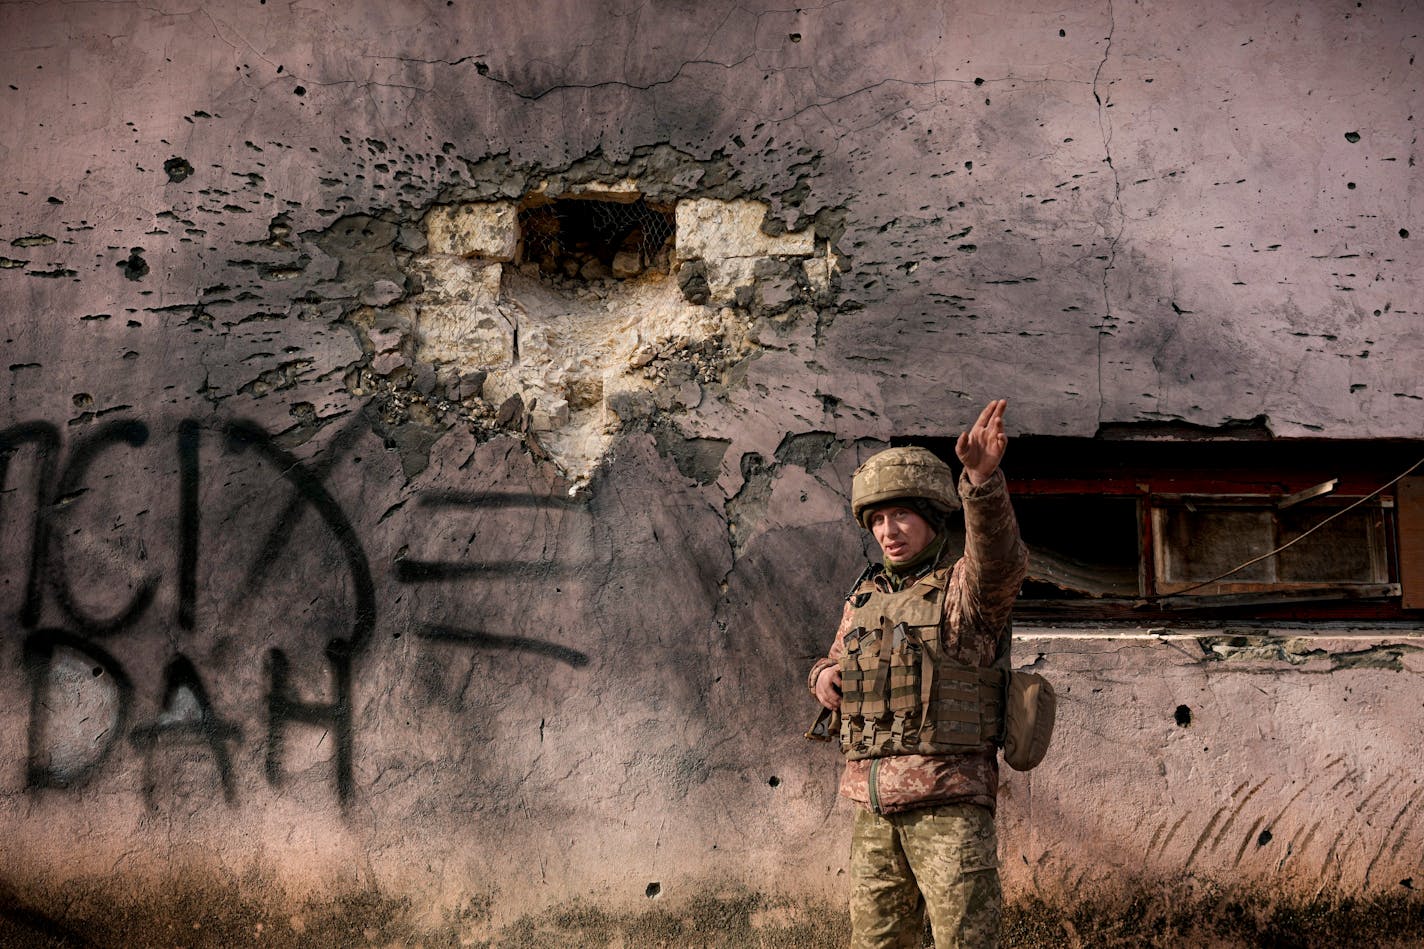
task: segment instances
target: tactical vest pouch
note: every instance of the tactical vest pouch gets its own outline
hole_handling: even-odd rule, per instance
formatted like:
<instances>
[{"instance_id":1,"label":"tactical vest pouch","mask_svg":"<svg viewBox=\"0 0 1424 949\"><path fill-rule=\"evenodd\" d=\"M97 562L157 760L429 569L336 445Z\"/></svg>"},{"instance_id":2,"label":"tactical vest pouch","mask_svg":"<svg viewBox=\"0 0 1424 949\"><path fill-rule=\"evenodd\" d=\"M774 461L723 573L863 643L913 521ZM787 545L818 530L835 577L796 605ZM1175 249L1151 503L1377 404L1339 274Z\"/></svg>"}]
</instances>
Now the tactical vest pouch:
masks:
<instances>
[{"instance_id":1,"label":"tactical vest pouch","mask_svg":"<svg viewBox=\"0 0 1424 949\"><path fill-rule=\"evenodd\" d=\"M957 750L972 750L996 739L1001 727L1002 686L992 670L975 668L941 658L933 669L934 680L924 736L930 743L941 746L963 746ZM937 753L953 753L950 748Z\"/></svg>"},{"instance_id":2,"label":"tactical vest pouch","mask_svg":"<svg viewBox=\"0 0 1424 949\"><path fill-rule=\"evenodd\" d=\"M916 710L920 706L921 662L921 652L918 642L903 623L894 628L889 665L889 687L888 710L899 715Z\"/></svg>"},{"instance_id":3,"label":"tactical vest pouch","mask_svg":"<svg viewBox=\"0 0 1424 949\"><path fill-rule=\"evenodd\" d=\"M849 761L905 754L946 755L987 750L997 744L1003 732L1004 672L967 666L950 656L941 640L944 600L951 569L934 569L905 590L892 592L867 589L864 575L849 601L853 628L846 636L840 663L843 690L840 721L841 749Z\"/></svg>"},{"instance_id":4,"label":"tactical vest pouch","mask_svg":"<svg viewBox=\"0 0 1424 949\"><path fill-rule=\"evenodd\" d=\"M842 660L843 698L841 724L842 750L850 761L901 754L945 755L976 751L996 743L1003 730L1002 715L1004 688L1003 672L992 669L978 669L950 660L939 645L926 639L917 646L874 656L846 654ZM858 678L864 691L854 697L845 685L847 674ZM877 653L892 647L889 631L879 638Z\"/></svg>"},{"instance_id":5,"label":"tactical vest pouch","mask_svg":"<svg viewBox=\"0 0 1424 949\"><path fill-rule=\"evenodd\" d=\"M862 628L858 628L848 633L845 639L845 654L840 663L842 697L841 712L847 715L859 715L865 698L866 682L866 675L861 666L862 654L861 643L866 631Z\"/></svg>"},{"instance_id":6,"label":"tactical vest pouch","mask_svg":"<svg viewBox=\"0 0 1424 949\"><path fill-rule=\"evenodd\" d=\"M1050 743L1056 716L1056 698L1053 688L1043 677L1033 673L1010 671L1004 693L1004 721L1003 758L1014 770L1027 771L1039 764L1045 755Z\"/></svg>"},{"instance_id":7,"label":"tactical vest pouch","mask_svg":"<svg viewBox=\"0 0 1424 949\"><path fill-rule=\"evenodd\" d=\"M872 630L862 638L860 649L855 658L855 665L860 674L860 703L856 712L870 721L885 714L887 709L886 684L889 663L888 646L877 631ZM846 708L843 697L843 714L851 713Z\"/></svg>"}]
</instances>

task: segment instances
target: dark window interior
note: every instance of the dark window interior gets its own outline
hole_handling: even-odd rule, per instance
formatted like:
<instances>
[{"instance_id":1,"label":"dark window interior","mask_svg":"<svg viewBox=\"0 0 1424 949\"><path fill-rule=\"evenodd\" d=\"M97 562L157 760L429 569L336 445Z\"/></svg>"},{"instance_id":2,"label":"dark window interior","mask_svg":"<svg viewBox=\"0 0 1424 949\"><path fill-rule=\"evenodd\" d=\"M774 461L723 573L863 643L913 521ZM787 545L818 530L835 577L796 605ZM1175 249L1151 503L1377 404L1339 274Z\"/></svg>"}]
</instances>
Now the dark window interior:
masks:
<instances>
[{"instance_id":1,"label":"dark window interior","mask_svg":"<svg viewBox=\"0 0 1424 949\"><path fill-rule=\"evenodd\" d=\"M528 202L518 211L519 240L517 262L536 264L542 274L561 278L586 280L630 277L649 271L668 273L670 252L675 232L675 220L673 208L651 205L639 196L631 201L616 201L585 198L562 198Z\"/></svg>"},{"instance_id":2,"label":"dark window interior","mask_svg":"<svg viewBox=\"0 0 1424 949\"><path fill-rule=\"evenodd\" d=\"M1024 495L1013 498L1021 533L1031 552L1032 569L1025 595L1041 598L1107 596L1134 597L1139 594L1141 549L1139 505L1135 498L1086 495Z\"/></svg>"}]
</instances>

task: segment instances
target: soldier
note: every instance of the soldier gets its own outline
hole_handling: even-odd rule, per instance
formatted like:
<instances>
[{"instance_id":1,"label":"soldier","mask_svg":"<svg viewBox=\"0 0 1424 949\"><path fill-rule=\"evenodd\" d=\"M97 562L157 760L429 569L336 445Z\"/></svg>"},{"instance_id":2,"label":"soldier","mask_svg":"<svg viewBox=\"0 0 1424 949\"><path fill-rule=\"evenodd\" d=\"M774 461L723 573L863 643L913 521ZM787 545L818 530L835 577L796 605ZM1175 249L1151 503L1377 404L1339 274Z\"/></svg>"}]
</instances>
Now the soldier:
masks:
<instances>
[{"instance_id":1,"label":"soldier","mask_svg":"<svg viewBox=\"0 0 1424 949\"><path fill-rule=\"evenodd\" d=\"M981 947L999 944L1001 903L994 812L999 775L995 739L1003 706L991 674L1009 667L1011 609L1028 564L999 464L1008 442L1002 426L1006 400L994 400L956 443L956 454L964 468L957 493L951 468L924 448L893 448L876 454L854 473L852 513L879 543L884 562L868 568L849 595L830 653L812 666L807 683L822 706L839 713L841 747L847 758L839 792L857 805L851 848L853 949L920 946L927 914L937 947ZM951 565L946 556L946 524L962 503L965 520L965 554Z\"/></svg>"}]
</instances>

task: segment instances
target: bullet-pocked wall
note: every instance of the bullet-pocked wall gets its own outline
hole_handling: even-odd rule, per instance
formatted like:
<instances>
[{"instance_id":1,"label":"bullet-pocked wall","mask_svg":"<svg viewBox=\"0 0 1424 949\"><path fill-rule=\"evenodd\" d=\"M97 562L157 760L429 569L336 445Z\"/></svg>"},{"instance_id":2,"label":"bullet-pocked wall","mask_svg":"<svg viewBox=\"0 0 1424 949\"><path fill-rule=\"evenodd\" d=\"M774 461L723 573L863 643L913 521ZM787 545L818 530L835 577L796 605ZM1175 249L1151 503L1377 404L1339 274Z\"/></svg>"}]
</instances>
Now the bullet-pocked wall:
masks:
<instances>
[{"instance_id":1,"label":"bullet-pocked wall","mask_svg":"<svg viewBox=\"0 0 1424 949\"><path fill-rule=\"evenodd\" d=\"M0 854L0 926L43 944L825 944L843 935L848 806L835 800L835 753L800 738L815 711L803 674L828 645L843 594L870 551L848 516L849 473L893 437L952 437L989 397L1008 396L1011 433L1092 437L1106 425L1254 423L1276 437L1413 438L1421 434L1417 124L1421 11L1406 2L821 4L447 3L301 4L262 0L170 9L136 4L11 3L0 8L4 419L0 419ZM1049 941L1091 931L1083 905L1238 907L1219 924L1252 925L1304 900L1354 899L1408 913L1423 876L1416 737L1424 723L1418 640L1411 630L1316 630L1227 655L1198 638L1025 629L1016 655L1052 677L1062 693L1058 745L1039 771L1010 777L1001 798L1001 856L1016 932Z\"/></svg>"}]
</instances>

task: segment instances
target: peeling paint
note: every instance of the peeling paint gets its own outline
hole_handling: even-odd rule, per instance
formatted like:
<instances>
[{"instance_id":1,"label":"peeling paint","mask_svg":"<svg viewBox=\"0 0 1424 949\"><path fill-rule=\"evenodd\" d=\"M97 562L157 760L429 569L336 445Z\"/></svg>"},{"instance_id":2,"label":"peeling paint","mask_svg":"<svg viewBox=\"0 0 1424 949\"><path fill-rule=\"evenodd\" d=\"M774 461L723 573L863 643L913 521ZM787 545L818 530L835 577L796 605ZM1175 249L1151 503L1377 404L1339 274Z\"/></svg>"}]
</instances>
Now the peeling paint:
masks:
<instances>
[{"instance_id":1,"label":"peeling paint","mask_svg":"<svg viewBox=\"0 0 1424 949\"><path fill-rule=\"evenodd\" d=\"M1404 671L1403 656L1424 651L1424 647L1410 643L1375 644L1356 649L1327 650L1317 645L1318 637L1282 637L1262 635L1231 635L1199 638L1198 642L1207 661L1244 662L1264 660L1284 663L1290 666L1304 666L1320 660L1328 660L1328 671L1365 668Z\"/></svg>"},{"instance_id":2,"label":"peeling paint","mask_svg":"<svg viewBox=\"0 0 1424 949\"><path fill-rule=\"evenodd\" d=\"M700 183L707 169L685 157L663 151L653 180L637 177L638 161L622 166L588 162L586 171L543 176L531 171L539 201L607 199L610 195L629 205L647 195L679 210L672 275L647 270L636 280L546 274L532 262L514 259L523 242L515 200L438 205L416 220L345 218L323 234L303 235L342 261L338 280L360 272L370 283L358 294L365 307L345 313L369 359L346 374L355 395L381 393L383 425L400 430L416 403L438 428L460 421L486 436L512 430L579 485L588 483L617 434L662 412L683 412L727 386L728 372L759 349L760 326L777 333L801 318L821 321L814 308L834 303L834 250L812 227L767 236L768 208L760 202L679 196L677 182ZM423 222L425 237L421 250L407 249L403 227ZM517 396L525 410L501 422L498 409ZM819 244L824 250L820 271L805 268ZM377 284L391 288L373 297Z\"/></svg>"}]
</instances>

